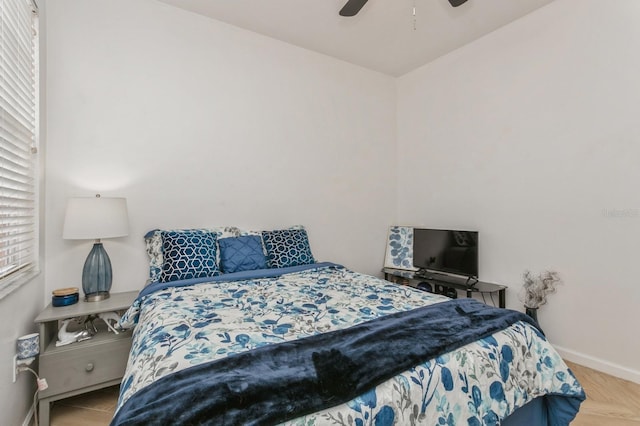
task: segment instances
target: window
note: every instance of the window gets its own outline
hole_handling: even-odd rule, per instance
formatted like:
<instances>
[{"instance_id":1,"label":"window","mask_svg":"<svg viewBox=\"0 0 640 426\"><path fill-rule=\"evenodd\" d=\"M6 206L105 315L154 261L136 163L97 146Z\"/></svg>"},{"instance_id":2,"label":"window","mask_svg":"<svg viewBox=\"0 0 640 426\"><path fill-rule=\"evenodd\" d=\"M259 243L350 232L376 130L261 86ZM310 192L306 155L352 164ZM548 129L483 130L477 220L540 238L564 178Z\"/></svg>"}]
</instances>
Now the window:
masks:
<instances>
[{"instance_id":1,"label":"window","mask_svg":"<svg viewBox=\"0 0 640 426\"><path fill-rule=\"evenodd\" d=\"M38 23L37 8L31 0L0 0L0 298L26 281L30 274L37 272L38 244L37 180L36 175L37 166L38 86L38 46L37 27Z\"/></svg>"}]
</instances>

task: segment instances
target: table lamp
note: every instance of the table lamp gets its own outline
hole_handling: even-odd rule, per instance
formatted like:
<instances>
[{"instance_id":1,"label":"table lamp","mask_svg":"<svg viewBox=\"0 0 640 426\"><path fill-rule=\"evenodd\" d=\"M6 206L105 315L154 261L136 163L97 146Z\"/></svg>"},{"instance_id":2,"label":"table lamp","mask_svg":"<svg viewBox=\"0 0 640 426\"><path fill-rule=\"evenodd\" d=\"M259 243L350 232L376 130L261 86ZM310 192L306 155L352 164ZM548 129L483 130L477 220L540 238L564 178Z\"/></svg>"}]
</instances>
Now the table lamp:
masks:
<instances>
[{"instance_id":1,"label":"table lamp","mask_svg":"<svg viewBox=\"0 0 640 426\"><path fill-rule=\"evenodd\" d=\"M82 286L86 301L100 301L108 298L112 283L112 269L110 260L100 239L128 236L128 219L126 199L102 197L98 194L94 197L72 198L68 200L64 223L63 234L63 239L94 239L95 243L84 264L82 276Z\"/></svg>"}]
</instances>

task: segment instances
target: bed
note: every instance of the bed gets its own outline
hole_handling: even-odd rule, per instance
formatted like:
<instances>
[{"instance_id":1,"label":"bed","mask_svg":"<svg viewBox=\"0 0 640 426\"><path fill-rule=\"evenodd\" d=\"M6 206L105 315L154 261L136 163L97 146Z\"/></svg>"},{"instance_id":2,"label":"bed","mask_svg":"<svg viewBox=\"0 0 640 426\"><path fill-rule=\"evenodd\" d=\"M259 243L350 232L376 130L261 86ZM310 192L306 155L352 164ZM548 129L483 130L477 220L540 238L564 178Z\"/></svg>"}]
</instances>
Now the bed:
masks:
<instances>
[{"instance_id":1,"label":"bed","mask_svg":"<svg viewBox=\"0 0 640 426\"><path fill-rule=\"evenodd\" d=\"M454 300L355 272L334 263L317 263L312 256L305 230L300 228L260 233L245 233L228 229L155 231L147 235L147 246L151 259L151 280L121 320L122 328L135 328L131 351L112 425L164 424L405 425L566 425L573 419L586 395L575 377L532 320L518 312L489 307L472 299ZM253 249L243 249L241 266L229 263L229 243L238 246L252 241ZM177 234L178 253L169 242ZM202 233L214 236L203 243ZM198 238L183 238L196 233Z\"/></svg>"}]
</instances>

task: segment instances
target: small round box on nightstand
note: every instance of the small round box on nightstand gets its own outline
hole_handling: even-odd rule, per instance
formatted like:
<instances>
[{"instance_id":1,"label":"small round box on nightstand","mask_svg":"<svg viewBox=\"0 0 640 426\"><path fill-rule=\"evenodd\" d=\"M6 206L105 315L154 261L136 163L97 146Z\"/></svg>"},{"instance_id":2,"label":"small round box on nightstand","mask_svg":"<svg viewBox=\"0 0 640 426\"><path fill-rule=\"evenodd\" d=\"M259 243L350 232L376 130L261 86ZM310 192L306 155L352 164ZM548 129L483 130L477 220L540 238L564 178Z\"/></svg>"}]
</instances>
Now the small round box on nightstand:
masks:
<instances>
[{"instance_id":1,"label":"small round box on nightstand","mask_svg":"<svg viewBox=\"0 0 640 426\"><path fill-rule=\"evenodd\" d=\"M52 292L52 306L57 307L67 306L72 305L78 302L79 298L79 289L76 287L69 287L67 288L57 289Z\"/></svg>"}]
</instances>

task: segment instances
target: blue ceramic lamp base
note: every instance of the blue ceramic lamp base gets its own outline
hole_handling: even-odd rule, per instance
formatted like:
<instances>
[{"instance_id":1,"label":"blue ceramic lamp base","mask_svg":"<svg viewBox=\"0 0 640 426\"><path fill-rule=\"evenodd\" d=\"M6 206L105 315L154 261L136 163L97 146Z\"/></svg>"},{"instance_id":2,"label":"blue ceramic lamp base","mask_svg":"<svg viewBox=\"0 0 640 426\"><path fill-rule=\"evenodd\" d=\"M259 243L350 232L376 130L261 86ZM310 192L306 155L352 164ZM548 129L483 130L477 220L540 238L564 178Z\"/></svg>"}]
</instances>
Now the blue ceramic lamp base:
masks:
<instances>
[{"instance_id":1,"label":"blue ceramic lamp base","mask_svg":"<svg viewBox=\"0 0 640 426\"><path fill-rule=\"evenodd\" d=\"M85 301L91 302L104 300L108 298L112 283L112 269L110 260L104 248L102 243L98 241L94 245L87 258L83 267L82 284L83 291L85 295Z\"/></svg>"}]
</instances>

